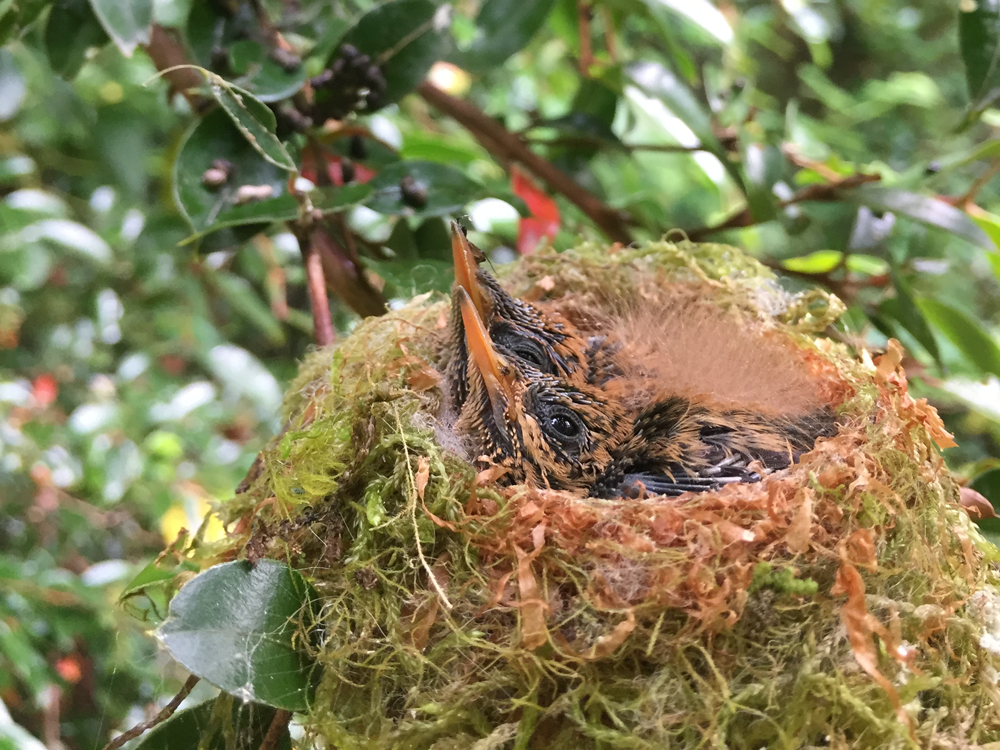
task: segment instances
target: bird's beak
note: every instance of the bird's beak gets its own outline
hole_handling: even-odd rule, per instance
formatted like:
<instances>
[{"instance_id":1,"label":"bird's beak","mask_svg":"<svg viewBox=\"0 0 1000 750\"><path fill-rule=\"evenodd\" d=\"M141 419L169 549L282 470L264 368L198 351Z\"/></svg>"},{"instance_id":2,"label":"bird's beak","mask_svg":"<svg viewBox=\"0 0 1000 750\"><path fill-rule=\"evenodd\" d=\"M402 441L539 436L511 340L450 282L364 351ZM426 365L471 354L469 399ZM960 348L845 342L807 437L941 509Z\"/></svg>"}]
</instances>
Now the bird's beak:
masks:
<instances>
[{"instance_id":1,"label":"bird's beak","mask_svg":"<svg viewBox=\"0 0 1000 750\"><path fill-rule=\"evenodd\" d=\"M457 290L468 349L472 356L473 362L483 378L487 392L495 413L505 411L513 405L513 390L509 370L496 350L470 295L461 285Z\"/></svg>"},{"instance_id":2,"label":"bird's beak","mask_svg":"<svg viewBox=\"0 0 1000 750\"><path fill-rule=\"evenodd\" d=\"M455 277L457 287L465 291L480 319L485 319L487 315L482 291L476 276L478 265L476 258L468 241L458 224L453 221L451 225L453 258Z\"/></svg>"}]
</instances>

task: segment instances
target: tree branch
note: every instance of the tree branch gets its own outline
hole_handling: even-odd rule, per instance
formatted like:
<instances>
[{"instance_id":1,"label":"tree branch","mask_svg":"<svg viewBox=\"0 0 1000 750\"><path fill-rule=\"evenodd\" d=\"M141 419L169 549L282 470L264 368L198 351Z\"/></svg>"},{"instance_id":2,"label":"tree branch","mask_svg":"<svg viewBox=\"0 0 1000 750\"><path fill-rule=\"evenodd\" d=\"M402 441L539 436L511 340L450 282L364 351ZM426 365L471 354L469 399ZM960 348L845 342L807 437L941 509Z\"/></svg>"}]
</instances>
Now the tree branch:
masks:
<instances>
[{"instance_id":1,"label":"tree branch","mask_svg":"<svg viewBox=\"0 0 1000 750\"><path fill-rule=\"evenodd\" d=\"M319 250L313 240L319 232L314 229L309 235L304 232L298 234L298 239L306 273L306 285L308 290L314 325L314 337L317 345L324 346L331 344L336 339L331 317L321 256Z\"/></svg>"},{"instance_id":2,"label":"tree branch","mask_svg":"<svg viewBox=\"0 0 1000 750\"><path fill-rule=\"evenodd\" d=\"M293 714L289 711L280 709L275 713L266 735L260 746L259 750L277 750L281 733L288 725Z\"/></svg>"},{"instance_id":3,"label":"tree branch","mask_svg":"<svg viewBox=\"0 0 1000 750\"><path fill-rule=\"evenodd\" d=\"M182 702L190 693L198 682L200 678L194 675L190 675L177 695L153 718L139 724L115 738L105 746L103 750L117 750L130 740L135 738L152 728L162 723L172 716Z\"/></svg>"},{"instance_id":4,"label":"tree branch","mask_svg":"<svg viewBox=\"0 0 1000 750\"><path fill-rule=\"evenodd\" d=\"M784 208L797 203L816 201L832 201L840 199L839 190L854 188L863 184L880 180L880 175L874 174L854 174L829 183L809 185L798 191L789 198L778 203L778 208ZM688 238L693 242L697 242L714 233L728 229L749 227L759 223L754 217L750 209L746 207L719 224L707 227L702 227L686 232Z\"/></svg>"},{"instance_id":5,"label":"tree branch","mask_svg":"<svg viewBox=\"0 0 1000 750\"><path fill-rule=\"evenodd\" d=\"M626 244L632 241L628 226L628 218L624 212L613 209L575 182L552 163L532 152L524 142L468 101L451 96L425 80L418 88L418 92L427 102L465 127L489 153L506 165L512 162L519 163L535 176L547 184L550 189L562 195L575 205L593 221L595 225L612 240Z\"/></svg>"}]
</instances>

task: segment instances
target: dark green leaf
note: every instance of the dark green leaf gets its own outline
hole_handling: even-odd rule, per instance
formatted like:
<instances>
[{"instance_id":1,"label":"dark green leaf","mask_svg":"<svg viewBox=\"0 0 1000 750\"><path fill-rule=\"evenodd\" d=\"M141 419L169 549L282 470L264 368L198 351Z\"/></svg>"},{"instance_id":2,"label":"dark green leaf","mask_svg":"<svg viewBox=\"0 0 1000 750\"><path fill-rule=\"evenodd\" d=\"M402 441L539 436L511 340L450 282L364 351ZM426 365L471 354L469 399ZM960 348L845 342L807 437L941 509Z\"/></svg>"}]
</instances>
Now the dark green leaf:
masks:
<instances>
[{"instance_id":1,"label":"dark green leaf","mask_svg":"<svg viewBox=\"0 0 1000 750\"><path fill-rule=\"evenodd\" d=\"M293 195L286 194L276 197L232 207L220 212L211 225L187 238L183 243L187 243L219 230L236 226L268 224L283 221L293 221L299 217L299 204ZM309 195L313 208L327 214L364 202L374 192L370 184L352 184L337 188L319 188Z\"/></svg>"},{"instance_id":2,"label":"dark green leaf","mask_svg":"<svg viewBox=\"0 0 1000 750\"><path fill-rule=\"evenodd\" d=\"M741 132L743 147L742 159L744 167L746 193L749 207L754 218L758 223L769 221L777 215L777 198L773 191L774 186L782 177L786 159L779 148L768 144L759 143L749 137L746 132Z\"/></svg>"},{"instance_id":3,"label":"dark green leaf","mask_svg":"<svg viewBox=\"0 0 1000 750\"><path fill-rule=\"evenodd\" d=\"M931 324L940 331L960 350L964 353L968 361L984 372L1000 376L1000 347L992 337L984 330L979 322L964 312L939 301L931 299L918 299L917 305Z\"/></svg>"},{"instance_id":4,"label":"dark green leaf","mask_svg":"<svg viewBox=\"0 0 1000 750\"><path fill-rule=\"evenodd\" d=\"M392 290L387 290L392 297L408 298L432 290L448 293L454 278L453 262L433 259L400 259L391 261L378 261L366 260L366 265L373 270L391 286Z\"/></svg>"},{"instance_id":5,"label":"dark green leaf","mask_svg":"<svg viewBox=\"0 0 1000 750\"><path fill-rule=\"evenodd\" d=\"M56 0L50 12L45 31L44 41L50 64L53 70L63 78L70 79L74 77L84 63L87 51L92 47L103 46L109 38L87 0Z\"/></svg>"},{"instance_id":6,"label":"dark green leaf","mask_svg":"<svg viewBox=\"0 0 1000 750\"><path fill-rule=\"evenodd\" d=\"M226 81L220 77L206 72L213 96L251 146L268 161L280 168L290 171L296 171L296 165L282 143L275 134L276 120L274 113L262 102L249 92Z\"/></svg>"},{"instance_id":7,"label":"dark green leaf","mask_svg":"<svg viewBox=\"0 0 1000 750\"><path fill-rule=\"evenodd\" d=\"M376 211L388 215L411 214L426 216L452 214L461 210L468 203L486 196L483 187L469 178L462 172L446 165L423 161L403 161L383 167L369 184L374 188L374 196L365 204ZM407 177L412 178L412 185L424 194L425 200L421 206L418 201L404 202L404 191L400 183Z\"/></svg>"},{"instance_id":8,"label":"dark green leaf","mask_svg":"<svg viewBox=\"0 0 1000 750\"><path fill-rule=\"evenodd\" d=\"M304 65L300 64L293 70L287 70L270 56L264 46L258 42L246 39L235 42L228 47L233 71L240 76L239 82L242 87L253 94L262 102L273 102L289 98L302 88L306 78Z\"/></svg>"},{"instance_id":9,"label":"dark green leaf","mask_svg":"<svg viewBox=\"0 0 1000 750\"><path fill-rule=\"evenodd\" d=\"M879 309L899 322L917 341L940 366L942 363L936 339L926 319L914 300L908 285L900 276L895 268L891 273L893 283L896 293L895 298L884 300Z\"/></svg>"},{"instance_id":10,"label":"dark green leaf","mask_svg":"<svg viewBox=\"0 0 1000 750\"><path fill-rule=\"evenodd\" d=\"M977 476L969 485L972 489L980 493L989 500L995 509L1000 509L1000 468L996 468L985 472Z\"/></svg>"},{"instance_id":11,"label":"dark green leaf","mask_svg":"<svg viewBox=\"0 0 1000 750\"><path fill-rule=\"evenodd\" d=\"M377 6L362 16L344 36L341 43L349 43L381 65L387 86L379 104L384 105L396 102L422 82L432 64L443 58L448 50L444 26L439 26L447 17L447 9L438 7L428 0L390 0Z\"/></svg>"},{"instance_id":12,"label":"dark green leaf","mask_svg":"<svg viewBox=\"0 0 1000 750\"><path fill-rule=\"evenodd\" d=\"M275 709L261 704L236 702L226 695L177 712L167 720L150 731L134 746L133 750L226 750L230 748L260 748L275 716ZM276 750L291 750L291 745L287 725L277 739Z\"/></svg>"},{"instance_id":13,"label":"dark green leaf","mask_svg":"<svg viewBox=\"0 0 1000 750\"><path fill-rule=\"evenodd\" d=\"M996 247L989 238L966 213L938 199L899 189L866 185L853 190L845 191L844 196L855 203L866 206L879 213L890 212L907 217L922 224L944 230L984 249L992 250Z\"/></svg>"},{"instance_id":14,"label":"dark green leaf","mask_svg":"<svg viewBox=\"0 0 1000 750\"><path fill-rule=\"evenodd\" d=\"M473 73L483 74L500 65L512 55L525 47L542 25L555 4L555 0L534 0L530 2L523 0L487 0L482 5L476 18L476 35L471 46L458 56L458 64Z\"/></svg>"},{"instance_id":15,"label":"dark green leaf","mask_svg":"<svg viewBox=\"0 0 1000 750\"><path fill-rule=\"evenodd\" d=\"M965 69L972 111L979 111L993 105L1000 93L1000 9L996 3L984 0L972 4L972 10L964 10L964 5L960 5L959 22L959 35L960 47Z\"/></svg>"},{"instance_id":16,"label":"dark green leaf","mask_svg":"<svg viewBox=\"0 0 1000 750\"><path fill-rule=\"evenodd\" d=\"M180 209L195 231L202 231L213 225L221 213L233 207L238 189L244 185L270 185L274 196L281 196L285 190L285 173L263 158L241 135L225 112L217 109L195 123L184 138L174 165L174 194ZM201 180L216 159L224 159L232 165L229 180L217 189L207 188Z\"/></svg>"},{"instance_id":17,"label":"dark green leaf","mask_svg":"<svg viewBox=\"0 0 1000 750\"><path fill-rule=\"evenodd\" d=\"M159 561L153 561L140 571L119 596L119 604L133 616L144 622L158 623L165 618L169 602L174 594L183 574L199 570L195 564L187 561L172 565Z\"/></svg>"},{"instance_id":18,"label":"dark green leaf","mask_svg":"<svg viewBox=\"0 0 1000 750\"><path fill-rule=\"evenodd\" d=\"M158 628L157 635L174 658L190 671L242 700L251 700L294 711L307 710L315 666L298 645L314 624L312 610L315 594L301 575L284 564L271 560L261 560L255 566L243 560L214 566L188 582L172 600L168 619Z\"/></svg>"},{"instance_id":19,"label":"dark green leaf","mask_svg":"<svg viewBox=\"0 0 1000 750\"><path fill-rule=\"evenodd\" d=\"M152 0L90 0L91 6L104 29L125 56L130 57L138 45L149 43L153 4Z\"/></svg>"}]
</instances>

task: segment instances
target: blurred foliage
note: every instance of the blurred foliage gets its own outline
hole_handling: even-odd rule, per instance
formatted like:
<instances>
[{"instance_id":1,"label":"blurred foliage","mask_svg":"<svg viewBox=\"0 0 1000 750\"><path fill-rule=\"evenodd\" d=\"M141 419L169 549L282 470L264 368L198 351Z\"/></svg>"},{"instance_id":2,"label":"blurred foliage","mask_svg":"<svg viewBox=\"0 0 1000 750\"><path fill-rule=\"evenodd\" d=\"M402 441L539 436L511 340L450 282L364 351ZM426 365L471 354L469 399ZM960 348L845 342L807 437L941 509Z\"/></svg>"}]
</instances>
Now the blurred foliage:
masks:
<instances>
[{"instance_id":1,"label":"blurred foliage","mask_svg":"<svg viewBox=\"0 0 1000 750\"><path fill-rule=\"evenodd\" d=\"M533 0L337 2L314 0L0 0L0 622L0 710L0 748L24 746L24 728L53 747L92 748L141 718L179 684L138 621L113 604L127 582L184 528L210 537L221 530L198 526L214 499L229 496L278 422L279 398L314 332L299 241L321 252L336 329L346 333L361 314L377 314L394 300L451 283L445 216L464 216L472 238L499 264L548 236L558 248L602 234L591 215L543 179L509 171L511 157L474 122L460 124L413 92L425 77L473 105L624 217L636 241L676 230L737 244L784 273L789 288L824 284L850 305L833 337L877 349L892 335L906 344L915 390L931 398L959 439L948 462L995 502L1000 461L1000 182L1000 75L993 64L1000 41L1000 22L992 5L859 0L710 3L706 0Z\"/></svg>"}]
</instances>

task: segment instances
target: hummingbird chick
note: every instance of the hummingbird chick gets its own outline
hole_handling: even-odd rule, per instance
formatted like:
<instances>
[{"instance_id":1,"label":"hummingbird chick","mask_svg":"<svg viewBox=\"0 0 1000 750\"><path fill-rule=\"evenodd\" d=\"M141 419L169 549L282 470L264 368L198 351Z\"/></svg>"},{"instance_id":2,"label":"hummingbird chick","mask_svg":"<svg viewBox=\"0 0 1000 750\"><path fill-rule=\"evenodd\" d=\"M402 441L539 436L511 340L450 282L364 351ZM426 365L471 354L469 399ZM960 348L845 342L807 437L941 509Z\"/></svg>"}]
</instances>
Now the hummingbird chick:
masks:
<instances>
[{"instance_id":1,"label":"hummingbird chick","mask_svg":"<svg viewBox=\"0 0 1000 750\"><path fill-rule=\"evenodd\" d=\"M714 490L731 483L756 482L767 472L788 467L803 453L811 450L819 437L830 436L836 431L833 416L828 410L818 410L803 416L781 416L741 409L720 409L682 397L672 396L645 406L634 420L630 434L621 444L611 449L612 459L593 485L592 494L602 497L657 495L677 496L683 493Z\"/></svg>"},{"instance_id":2,"label":"hummingbird chick","mask_svg":"<svg viewBox=\"0 0 1000 750\"><path fill-rule=\"evenodd\" d=\"M604 396L600 388L583 384L577 385L541 370L524 360L502 354L495 345L470 296L462 286L456 292L468 355L466 370L466 399L455 428L473 439L479 463L485 467L498 465L508 469L501 479L504 484L528 483L540 487L588 492L602 469L612 459L608 448L624 439L628 425L620 410Z\"/></svg>"},{"instance_id":3,"label":"hummingbird chick","mask_svg":"<svg viewBox=\"0 0 1000 750\"><path fill-rule=\"evenodd\" d=\"M586 378L588 341L579 335L568 322L555 313L514 297L503 289L495 278L479 267L484 258L481 251L469 243L458 223L452 222L451 229L455 279L452 303L450 359L446 371L453 407L460 410L468 394L467 381L468 351L459 294L464 291L487 331L493 346L509 360L519 362L540 373L566 378Z\"/></svg>"}]
</instances>

